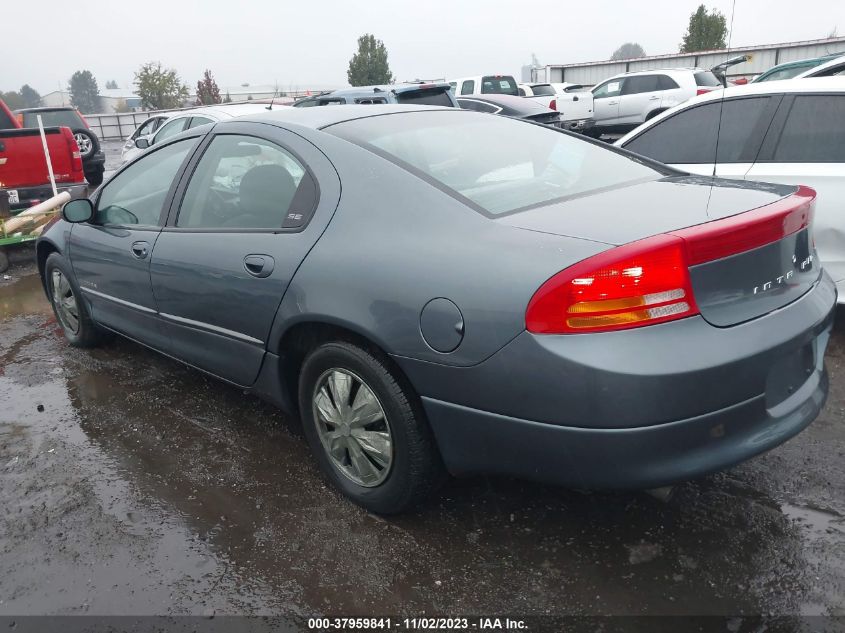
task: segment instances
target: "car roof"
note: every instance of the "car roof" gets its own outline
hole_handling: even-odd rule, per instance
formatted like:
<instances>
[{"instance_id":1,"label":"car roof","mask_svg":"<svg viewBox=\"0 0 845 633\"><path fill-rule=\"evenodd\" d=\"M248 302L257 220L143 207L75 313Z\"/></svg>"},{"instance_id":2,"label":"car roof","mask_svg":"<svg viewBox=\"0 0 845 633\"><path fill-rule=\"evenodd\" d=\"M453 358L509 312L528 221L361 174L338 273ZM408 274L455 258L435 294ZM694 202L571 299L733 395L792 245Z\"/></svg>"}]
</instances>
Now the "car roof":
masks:
<instances>
[{"instance_id":1,"label":"car roof","mask_svg":"<svg viewBox=\"0 0 845 633\"><path fill-rule=\"evenodd\" d=\"M18 114L36 112L61 111L72 111L77 112L76 108L72 106L45 106L47 107L42 107L24 108L13 110L13 114Z\"/></svg>"},{"instance_id":2,"label":"car roof","mask_svg":"<svg viewBox=\"0 0 845 633\"><path fill-rule=\"evenodd\" d=\"M826 61L812 68L807 68L806 74L813 75L811 74L822 72L831 67L841 64L845 59L845 54L841 53L834 56L828 57ZM805 78L803 73L797 78Z\"/></svg>"},{"instance_id":3,"label":"car roof","mask_svg":"<svg viewBox=\"0 0 845 633\"><path fill-rule=\"evenodd\" d=\"M239 120L254 121L268 123L289 123L315 129L319 129L341 122L375 116L408 112L441 110L442 111L461 111L461 108L433 106L393 104L352 104L341 106L323 106L304 108L285 107L239 117Z\"/></svg>"},{"instance_id":4,"label":"car roof","mask_svg":"<svg viewBox=\"0 0 845 633\"><path fill-rule=\"evenodd\" d=\"M359 95L363 94L377 96L382 93L411 91L436 87L436 88L449 89L451 85L447 82L438 82L411 82L396 84L363 86L338 89L323 95L317 95L320 97L327 97L353 95Z\"/></svg>"},{"instance_id":5,"label":"car roof","mask_svg":"<svg viewBox=\"0 0 845 633\"><path fill-rule=\"evenodd\" d=\"M204 106L186 110L176 111L169 114L167 118L181 118L195 116L209 115L217 119L224 119L231 118L262 111L267 110L267 104L219 104L211 106Z\"/></svg>"},{"instance_id":6,"label":"car roof","mask_svg":"<svg viewBox=\"0 0 845 633\"><path fill-rule=\"evenodd\" d=\"M685 72L710 72L706 69L697 67L670 67L668 68L655 68L638 71L633 71L625 73L621 73L616 76L633 76L658 73Z\"/></svg>"}]
</instances>

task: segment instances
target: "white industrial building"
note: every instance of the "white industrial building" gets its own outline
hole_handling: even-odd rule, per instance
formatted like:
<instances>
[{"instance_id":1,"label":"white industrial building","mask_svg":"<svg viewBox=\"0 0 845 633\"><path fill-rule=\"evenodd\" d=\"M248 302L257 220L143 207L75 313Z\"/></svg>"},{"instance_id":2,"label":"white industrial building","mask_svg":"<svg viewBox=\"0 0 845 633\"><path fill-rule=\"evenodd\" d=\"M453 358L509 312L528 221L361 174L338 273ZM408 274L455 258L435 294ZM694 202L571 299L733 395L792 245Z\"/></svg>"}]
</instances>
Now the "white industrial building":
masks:
<instances>
[{"instance_id":1,"label":"white industrial building","mask_svg":"<svg viewBox=\"0 0 845 633\"><path fill-rule=\"evenodd\" d=\"M728 68L729 79L751 78L780 63L816 57L837 52L845 53L845 36L824 39L766 45L730 48L730 50L715 50L661 55L616 61L603 61L548 65L532 69L533 82L564 82L593 85L617 74L661 68L688 67L698 67L708 69L732 57L743 54L752 55L751 60Z\"/></svg>"}]
</instances>

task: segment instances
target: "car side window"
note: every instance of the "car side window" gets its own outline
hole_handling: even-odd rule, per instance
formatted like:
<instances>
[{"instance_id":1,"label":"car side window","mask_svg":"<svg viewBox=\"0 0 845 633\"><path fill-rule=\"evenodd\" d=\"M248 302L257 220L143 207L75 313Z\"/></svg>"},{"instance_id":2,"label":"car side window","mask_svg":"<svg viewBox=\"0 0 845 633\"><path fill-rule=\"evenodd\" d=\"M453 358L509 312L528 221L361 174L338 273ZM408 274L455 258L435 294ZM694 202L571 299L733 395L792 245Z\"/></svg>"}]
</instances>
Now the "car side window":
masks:
<instances>
[{"instance_id":1,"label":"car side window","mask_svg":"<svg viewBox=\"0 0 845 633\"><path fill-rule=\"evenodd\" d=\"M150 119L139 128L132 136L133 140L141 136L145 136L151 134L156 128L157 119Z\"/></svg>"},{"instance_id":2,"label":"car side window","mask_svg":"<svg viewBox=\"0 0 845 633\"><path fill-rule=\"evenodd\" d=\"M183 131L185 126L188 121L188 117L184 117L172 120L163 125L153 139L153 143L160 143L169 138L174 136Z\"/></svg>"},{"instance_id":3,"label":"car side window","mask_svg":"<svg viewBox=\"0 0 845 633\"><path fill-rule=\"evenodd\" d=\"M622 85L622 79L615 79L602 84L593 91L594 99L617 97L621 93Z\"/></svg>"},{"instance_id":4,"label":"car side window","mask_svg":"<svg viewBox=\"0 0 845 633\"><path fill-rule=\"evenodd\" d=\"M768 102L768 96L714 102L689 108L657 123L625 145L626 149L668 164L693 164L753 162L762 139L755 135L756 125ZM717 155L717 136L718 140L718 160Z\"/></svg>"},{"instance_id":5,"label":"car side window","mask_svg":"<svg viewBox=\"0 0 845 633\"><path fill-rule=\"evenodd\" d=\"M212 119L205 117L192 117L189 124L187 129L193 128L210 123L214 123Z\"/></svg>"},{"instance_id":6,"label":"car side window","mask_svg":"<svg viewBox=\"0 0 845 633\"><path fill-rule=\"evenodd\" d=\"M267 229L298 228L305 225L316 206L317 190L313 179L296 157L275 143L255 137L240 135L218 135L211 142L196 167L181 204L176 226L186 228L209 229Z\"/></svg>"},{"instance_id":7,"label":"car side window","mask_svg":"<svg viewBox=\"0 0 845 633\"><path fill-rule=\"evenodd\" d=\"M125 225L158 226L163 205L174 178L183 162L196 143L196 137L179 141L145 155L115 176L103 188L99 196L93 223L101 225Z\"/></svg>"},{"instance_id":8,"label":"car side window","mask_svg":"<svg viewBox=\"0 0 845 633\"><path fill-rule=\"evenodd\" d=\"M491 104L472 99L459 99L459 104L462 109L466 109L478 112L489 113L495 113L499 111L499 108Z\"/></svg>"},{"instance_id":9,"label":"car side window","mask_svg":"<svg viewBox=\"0 0 845 633\"><path fill-rule=\"evenodd\" d=\"M800 95L795 98L785 122L773 154L773 162L794 163L845 163L845 101L845 97L838 95Z\"/></svg>"},{"instance_id":10,"label":"car side window","mask_svg":"<svg viewBox=\"0 0 845 633\"><path fill-rule=\"evenodd\" d=\"M461 90L461 94L473 94L474 90L475 82L472 80L467 80L462 83Z\"/></svg>"},{"instance_id":11,"label":"car side window","mask_svg":"<svg viewBox=\"0 0 845 633\"><path fill-rule=\"evenodd\" d=\"M639 75L625 78L621 93L622 95L639 94L639 93L652 92L659 90L659 75Z\"/></svg>"},{"instance_id":12,"label":"car side window","mask_svg":"<svg viewBox=\"0 0 845 633\"><path fill-rule=\"evenodd\" d=\"M658 75L658 90L666 90L677 89L680 87L676 81L667 75Z\"/></svg>"}]
</instances>

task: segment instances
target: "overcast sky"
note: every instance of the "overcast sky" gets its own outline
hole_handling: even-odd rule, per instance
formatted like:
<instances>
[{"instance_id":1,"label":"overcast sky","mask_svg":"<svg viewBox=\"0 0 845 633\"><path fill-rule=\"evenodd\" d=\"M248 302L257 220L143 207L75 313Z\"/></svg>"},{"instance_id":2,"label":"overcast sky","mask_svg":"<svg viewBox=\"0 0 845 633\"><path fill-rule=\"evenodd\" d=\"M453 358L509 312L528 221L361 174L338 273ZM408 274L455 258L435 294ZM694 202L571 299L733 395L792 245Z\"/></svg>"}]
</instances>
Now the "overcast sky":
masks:
<instances>
[{"instance_id":1,"label":"overcast sky","mask_svg":"<svg viewBox=\"0 0 845 633\"><path fill-rule=\"evenodd\" d=\"M428 0L409 2L398 0L269 0L261 2L246 0L108 0L69 3L65 0L41 0L36 3L3 1L4 44L0 57L0 90L16 90L26 82L43 94L65 86L74 70L90 69L103 89L107 80L115 79L121 87L130 88L134 73L142 63L154 60L176 69L183 80L193 88L205 68L211 69L220 87L278 83L280 87L346 86L346 69L358 36L368 32L385 41L391 68L399 80L491 73L517 74L534 51L542 64L604 60L623 42L636 41L651 55L676 52L690 17L700 0L656 0L629 2L618 0L583 0L579 2L504 2L485 0ZM737 0L732 45L739 46L824 38L836 27L845 36L845 0ZM723 11L730 22L731 0L713 0L706 3Z\"/></svg>"}]
</instances>

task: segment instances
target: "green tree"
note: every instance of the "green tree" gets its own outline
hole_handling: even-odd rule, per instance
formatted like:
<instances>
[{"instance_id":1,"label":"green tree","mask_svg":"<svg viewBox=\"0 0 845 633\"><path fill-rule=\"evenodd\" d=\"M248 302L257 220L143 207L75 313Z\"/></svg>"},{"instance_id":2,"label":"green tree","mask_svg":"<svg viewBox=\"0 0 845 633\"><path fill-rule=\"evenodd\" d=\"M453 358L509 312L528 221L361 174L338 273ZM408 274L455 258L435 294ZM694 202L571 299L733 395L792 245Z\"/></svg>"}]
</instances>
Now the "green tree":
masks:
<instances>
[{"instance_id":1,"label":"green tree","mask_svg":"<svg viewBox=\"0 0 845 633\"><path fill-rule=\"evenodd\" d=\"M347 75L350 86L361 86L393 83L394 79L389 67L387 51L382 41L377 39L371 34L366 34L358 38L358 50L350 60Z\"/></svg>"},{"instance_id":2,"label":"green tree","mask_svg":"<svg viewBox=\"0 0 845 633\"><path fill-rule=\"evenodd\" d=\"M626 42L615 50L609 60L621 60L638 58L647 56L642 46L634 42Z\"/></svg>"},{"instance_id":3,"label":"green tree","mask_svg":"<svg viewBox=\"0 0 845 633\"><path fill-rule=\"evenodd\" d=\"M206 69L203 78L197 82L197 101L199 105L208 105L221 103L221 98L219 88L212 75L210 70Z\"/></svg>"},{"instance_id":4,"label":"green tree","mask_svg":"<svg viewBox=\"0 0 845 633\"><path fill-rule=\"evenodd\" d=\"M71 104L77 108L83 113L91 113L98 112L100 108L99 89L96 81L91 72L87 70L74 72L69 82L68 89L70 94Z\"/></svg>"},{"instance_id":5,"label":"green tree","mask_svg":"<svg viewBox=\"0 0 845 633\"><path fill-rule=\"evenodd\" d=\"M727 25L725 16L715 8L709 12L702 3L691 15L688 27L680 47L680 52L685 53L700 51L726 48Z\"/></svg>"},{"instance_id":6,"label":"green tree","mask_svg":"<svg viewBox=\"0 0 845 633\"><path fill-rule=\"evenodd\" d=\"M105 85L106 90L107 89L117 89L118 85L116 81L114 80L108 80Z\"/></svg>"},{"instance_id":7,"label":"green tree","mask_svg":"<svg viewBox=\"0 0 845 633\"><path fill-rule=\"evenodd\" d=\"M9 109L13 110L26 107L23 97L17 92L13 91L5 92L0 91L0 98L5 102Z\"/></svg>"},{"instance_id":8,"label":"green tree","mask_svg":"<svg viewBox=\"0 0 845 633\"><path fill-rule=\"evenodd\" d=\"M25 107L37 107L41 105L41 97L39 93L27 84L24 84L20 89L19 93L24 102Z\"/></svg>"},{"instance_id":9,"label":"green tree","mask_svg":"<svg viewBox=\"0 0 845 633\"><path fill-rule=\"evenodd\" d=\"M160 62L150 62L143 65L135 75L135 84L137 93L141 100L142 107L155 110L181 107L188 96L188 87L182 83L175 69L164 69Z\"/></svg>"},{"instance_id":10,"label":"green tree","mask_svg":"<svg viewBox=\"0 0 845 633\"><path fill-rule=\"evenodd\" d=\"M223 103L231 103L232 101L229 91L227 91L224 100L223 98Z\"/></svg>"}]
</instances>

